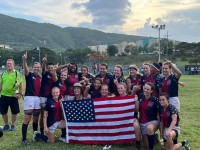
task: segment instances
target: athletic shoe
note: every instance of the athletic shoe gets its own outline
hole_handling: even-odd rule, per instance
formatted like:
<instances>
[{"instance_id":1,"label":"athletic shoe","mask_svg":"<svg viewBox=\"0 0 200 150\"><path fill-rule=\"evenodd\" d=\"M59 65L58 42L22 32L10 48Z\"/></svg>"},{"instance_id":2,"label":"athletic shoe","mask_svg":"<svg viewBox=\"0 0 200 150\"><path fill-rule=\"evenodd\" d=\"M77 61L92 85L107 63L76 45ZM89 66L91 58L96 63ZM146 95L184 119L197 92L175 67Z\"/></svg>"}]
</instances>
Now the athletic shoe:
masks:
<instances>
[{"instance_id":1,"label":"athletic shoe","mask_svg":"<svg viewBox=\"0 0 200 150\"><path fill-rule=\"evenodd\" d=\"M66 143L66 138L64 137L60 137L59 140L65 143Z\"/></svg>"},{"instance_id":2,"label":"athletic shoe","mask_svg":"<svg viewBox=\"0 0 200 150\"><path fill-rule=\"evenodd\" d=\"M0 130L0 139L3 135L3 132L4 131Z\"/></svg>"},{"instance_id":3,"label":"athletic shoe","mask_svg":"<svg viewBox=\"0 0 200 150\"><path fill-rule=\"evenodd\" d=\"M15 125L11 125L10 131L15 131L16 130L16 126Z\"/></svg>"},{"instance_id":4,"label":"athletic shoe","mask_svg":"<svg viewBox=\"0 0 200 150\"><path fill-rule=\"evenodd\" d=\"M111 148L113 146L111 145L105 145L103 148L103 150L106 150Z\"/></svg>"},{"instance_id":5,"label":"athletic shoe","mask_svg":"<svg viewBox=\"0 0 200 150\"><path fill-rule=\"evenodd\" d=\"M30 144L26 141L28 140L24 140L23 142L22 140L22 145L27 146L25 145L29 145Z\"/></svg>"},{"instance_id":6,"label":"athletic shoe","mask_svg":"<svg viewBox=\"0 0 200 150\"><path fill-rule=\"evenodd\" d=\"M0 126L0 131L3 131L3 126Z\"/></svg>"},{"instance_id":7,"label":"athletic shoe","mask_svg":"<svg viewBox=\"0 0 200 150\"><path fill-rule=\"evenodd\" d=\"M4 126L3 129L4 130L9 130L10 128L10 126L8 124Z\"/></svg>"},{"instance_id":8,"label":"athletic shoe","mask_svg":"<svg viewBox=\"0 0 200 150\"><path fill-rule=\"evenodd\" d=\"M36 136L38 132L36 131L34 131L32 139L35 143L36 140Z\"/></svg>"},{"instance_id":9,"label":"athletic shoe","mask_svg":"<svg viewBox=\"0 0 200 150\"><path fill-rule=\"evenodd\" d=\"M189 141L187 140L185 140L185 150L190 150L189 143Z\"/></svg>"}]
</instances>

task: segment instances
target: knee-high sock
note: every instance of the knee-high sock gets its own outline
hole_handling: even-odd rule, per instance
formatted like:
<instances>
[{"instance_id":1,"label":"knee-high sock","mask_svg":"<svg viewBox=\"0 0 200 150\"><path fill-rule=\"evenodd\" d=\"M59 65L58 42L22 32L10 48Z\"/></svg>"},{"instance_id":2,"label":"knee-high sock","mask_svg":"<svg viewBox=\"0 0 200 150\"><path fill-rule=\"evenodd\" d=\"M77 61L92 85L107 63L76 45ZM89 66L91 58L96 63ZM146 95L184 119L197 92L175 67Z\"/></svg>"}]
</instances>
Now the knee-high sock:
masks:
<instances>
[{"instance_id":1,"label":"knee-high sock","mask_svg":"<svg viewBox=\"0 0 200 150\"><path fill-rule=\"evenodd\" d=\"M44 128L40 128L40 133L44 135Z\"/></svg>"},{"instance_id":2,"label":"knee-high sock","mask_svg":"<svg viewBox=\"0 0 200 150\"><path fill-rule=\"evenodd\" d=\"M62 131L61 137L66 137L66 128L60 130Z\"/></svg>"},{"instance_id":3,"label":"knee-high sock","mask_svg":"<svg viewBox=\"0 0 200 150\"><path fill-rule=\"evenodd\" d=\"M43 140L41 141L47 142L48 138L48 137L42 134L37 133L36 136L37 138Z\"/></svg>"},{"instance_id":4,"label":"knee-high sock","mask_svg":"<svg viewBox=\"0 0 200 150\"><path fill-rule=\"evenodd\" d=\"M155 136L153 135L148 135L148 137L149 149L153 149L154 147L155 140Z\"/></svg>"},{"instance_id":5,"label":"knee-high sock","mask_svg":"<svg viewBox=\"0 0 200 150\"><path fill-rule=\"evenodd\" d=\"M27 131L28 125L23 123L22 126L22 141L26 140Z\"/></svg>"},{"instance_id":6,"label":"knee-high sock","mask_svg":"<svg viewBox=\"0 0 200 150\"><path fill-rule=\"evenodd\" d=\"M33 127L33 131L37 131L38 129L38 123L34 123L34 121L32 125Z\"/></svg>"}]
</instances>

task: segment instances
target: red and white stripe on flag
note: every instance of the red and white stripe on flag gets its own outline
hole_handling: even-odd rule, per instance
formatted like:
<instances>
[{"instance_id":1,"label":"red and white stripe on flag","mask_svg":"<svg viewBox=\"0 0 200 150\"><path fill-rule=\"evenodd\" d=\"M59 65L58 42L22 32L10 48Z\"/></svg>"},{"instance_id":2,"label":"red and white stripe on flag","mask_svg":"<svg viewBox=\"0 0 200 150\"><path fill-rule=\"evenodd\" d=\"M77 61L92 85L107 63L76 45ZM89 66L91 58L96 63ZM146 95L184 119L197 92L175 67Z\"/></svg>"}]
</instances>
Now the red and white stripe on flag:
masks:
<instances>
[{"instance_id":1,"label":"red and white stripe on flag","mask_svg":"<svg viewBox=\"0 0 200 150\"><path fill-rule=\"evenodd\" d=\"M126 97L99 98L93 99L95 113L95 117L96 121L94 122L84 122L80 123L74 122L67 122L67 139L69 143L86 144L112 144L131 143L135 141L135 134L133 125L134 119L135 104L135 100L133 96L124 96Z\"/></svg>"}]
</instances>

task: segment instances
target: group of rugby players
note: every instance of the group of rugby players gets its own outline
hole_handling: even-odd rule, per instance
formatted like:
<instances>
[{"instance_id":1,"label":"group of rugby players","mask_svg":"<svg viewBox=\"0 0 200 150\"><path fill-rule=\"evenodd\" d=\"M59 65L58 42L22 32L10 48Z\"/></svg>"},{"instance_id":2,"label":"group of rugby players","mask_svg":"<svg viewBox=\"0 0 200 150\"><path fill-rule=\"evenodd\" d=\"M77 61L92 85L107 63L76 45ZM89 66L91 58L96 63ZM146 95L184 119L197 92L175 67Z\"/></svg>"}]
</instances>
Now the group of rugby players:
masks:
<instances>
[{"instance_id":1,"label":"group of rugby players","mask_svg":"<svg viewBox=\"0 0 200 150\"><path fill-rule=\"evenodd\" d=\"M182 146L189 150L189 143L187 139L179 143L176 141L180 133L179 121L180 103L178 97L178 86L180 77L182 73L172 62L167 60L161 64L157 63L143 63L143 74L140 74L136 65L129 65L129 75L126 79L123 74L123 69L120 64L115 66L112 74L108 73L108 68L107 64L103 63L100 66L99 73L95 76L89 73L89 70L87 66L83 65L79 73L76 63L71 63L63 65L55 65L51 63L47 63L47 55L42 60L42 66L37 61L33 64L32 72L30 72L27 63L27 53L22 56L24 72L26 81L26 88L24 100L24 121L22 125L22 144L27 145L27 140L26 138L28 125L33 115L33 140L40 139L46 142L55 143L55 131L58 127L62 132L60 140L65 141L66 131L66 125L63 116L62 109L60 103L66 100L79 100L92 98L133 95L136 101L136 111L134 117L134 126L136 138L136 150L143 149L140 147L142 139L144 144L144 149L154 149L155 137L155 132L159 129L161 137L164 141L165 150L173 150L178 149ZM39 116L40 114L40 133L38 133L38 128ZM111 145L107 145L102 149L107 149L111 148ZM39 74L42 67L42 77Z\"/></svg>"}]
</instances>

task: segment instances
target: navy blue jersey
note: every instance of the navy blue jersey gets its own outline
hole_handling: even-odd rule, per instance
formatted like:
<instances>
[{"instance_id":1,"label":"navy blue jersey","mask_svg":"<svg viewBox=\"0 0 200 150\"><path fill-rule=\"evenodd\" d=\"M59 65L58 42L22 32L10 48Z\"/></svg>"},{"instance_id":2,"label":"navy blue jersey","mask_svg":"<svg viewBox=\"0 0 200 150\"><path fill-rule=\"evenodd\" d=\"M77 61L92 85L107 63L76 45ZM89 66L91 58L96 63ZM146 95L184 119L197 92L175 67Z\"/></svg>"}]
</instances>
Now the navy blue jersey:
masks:
<instances>
[{"instance_id":1,"label":"navy blue jersey","mask_svg":"<svg viewBox=\"0 0 200 150\"><path fill-rule=\"evenodd\" d=\"M30 73L26 76L25 77L26 83L26 87L25 96L39 96L40 92L40 87L41 77L38 75L33 74L35 73L28 72Z\"/></svg>"},{"instance_id":2,"label":"navy blue jersey","mask_svg":"<svg viewBox=\"0 0 200 150\"><path fill-rule=\"evenodd\" d=\"M107 84L109 88L109 92L114 93L114 87L113 89L114 85L114 80L112 75L108 73L106 73L105 77L102 82L102 84ZM101 74L98 74L98 76L97 74L95 78L102 78Z\"/></svg>"},{"instance_id":3,"label":"navy blue jersey","mask_svg":"<svg viewBox=\"0 0 200 150\"><path fill-rule=\"evenodd\" d=\"M51 94L51 90L53 86L54 82L53 81L53 75L50 73L46 71L46 73L44 74L42 74L42 79L41 83L40 96L43 97L47 97Z\"/></svg>"},{"instance_id":4,"label":"navy blue jersey","mask_svg":"<svg viewBox=\"0 0 200 150\"><path fill-rule=\"evenodd\" d=\"M131 90L133 90L133 86L140 85L141 86L141 75L138 74L136 77L136 78L131 77L133 76L129 76L125 79L127 80L125 81L130 80L131 84ZM142 86L141 89L141 90L137 91L136 90L136 95L140 95L142 93Z\"/></svg>"},{"instance_id":5,"label":"navy blue jersey","mask_svg":"<svg viewBox=\"0 0 200 150\"><path fill-rule=\"evenodd\" d=\"M101 91L100 87L99 89L95 89L94 85L92 83L88 92L91 96L91 98L97 98L101 97L100 89Z\"/></svg>"},{"instance_id":6,"label":"navy blue jersey","mask_svg":"<svg viewBox=\"0 0 200 150\"><path fill-rule=\"evenodd\" d=\"M158 98L153 96L149 99L145 99L145 97L142 93L141 96L140 94L138 98L139 104L139 112L140 116L139 119L140 123L145 123L155 120L157 120L158 111L160 107L160 104Z\"/></svg>"},{"instance_id":7,"label":"navy blue jersey","mask_svg":"<svg viewBox=\"0 0 200 150\"><path fill-rule=\"evenodd\" d=\"M162 92L168 93L169 95L169 97L177 97L178 95L178 78L173 74L171 74L166 80L164 76L162 79Z\"/></svg>"},{"instance_id":8,"label":"navy blue jersey","mask_svg":"<svg viewBox=\"0 0 200 150\"><path fill-rule=\"evenodd\" d=\"M125 80L124 76L122 76L117 79L118 83L123 82L124 84L126 80ZM114 94L117 96L119 96L118 89L117 91L117 86L118 85L114 84ZM113 78L114 79L115 79L114 75Z\"/></svg>"},{"instance_id":9,"label":"navy blue jersey","mask_svg":"<svg viewBox=\"0 0 200 150\"><path fill-rule=\"evenodd\" d=\"M169 104L169 105L164 111L164 109L162 106L159 111L159 115L161 119L161 121L162 121L165 128L169 128L171 124L172 120L172 115L176 114L177 116L177 120L175 126L179 126L179 116L178 111L173 105Z\"/></svg>"},{"instance_id":10,"label":"navy blue jersey","mask_svg":"<svg viewBox=\"0 0 200 150\"><path fill-rule=\"evenodd\" d=\"M60 96L64 97L66 92L67 88L65 83L62 83L60 79L58 79L54 84L54 85L52 86L57 87L60 89Z\"/></svg>"},{"instance_id":11,"label":"navy blue jersey","mask_svg":"<svg viewBox=\"0 0 200 150\"><path fill-rule=\"evenodd\" d=\"M160 75L161 74L152 75L152 74L148 76L145 75L141 77L141 82L142 88L145 84L145 83L149 82L153 84L155 88L155 89L152 95L158 97L159 97L159 88L163 87L162 86L162 79Z\"/></svg>"},{"instance_id":12,"label":"navy blue jersey","mask_svg":"<svg viewBox=\"0 0 200 150\"><path fill-rule=\"evenodd\" d=\"M52 99L47 99L46 104L44 110L48 112L47 123L47 127L49 127L53 125L56 121L60 121L61 119L62 114L62 110L60 102L58 102Z\"/></svg>"},{"instance_id":13,"label":"navy blue jersey","mask_svg":"<svg viewBox=\"0 0 200 150\"><path fill-rule=\"evenodd\" d=\"M89 73L88 73L86 77L87 78L88 78L90 83L93 83L95 78L93 74ZM82 77L83 77L81 72L79 72L78 75L78 79L79 81L83 80Z\"/></svg>"}]
</instances>

